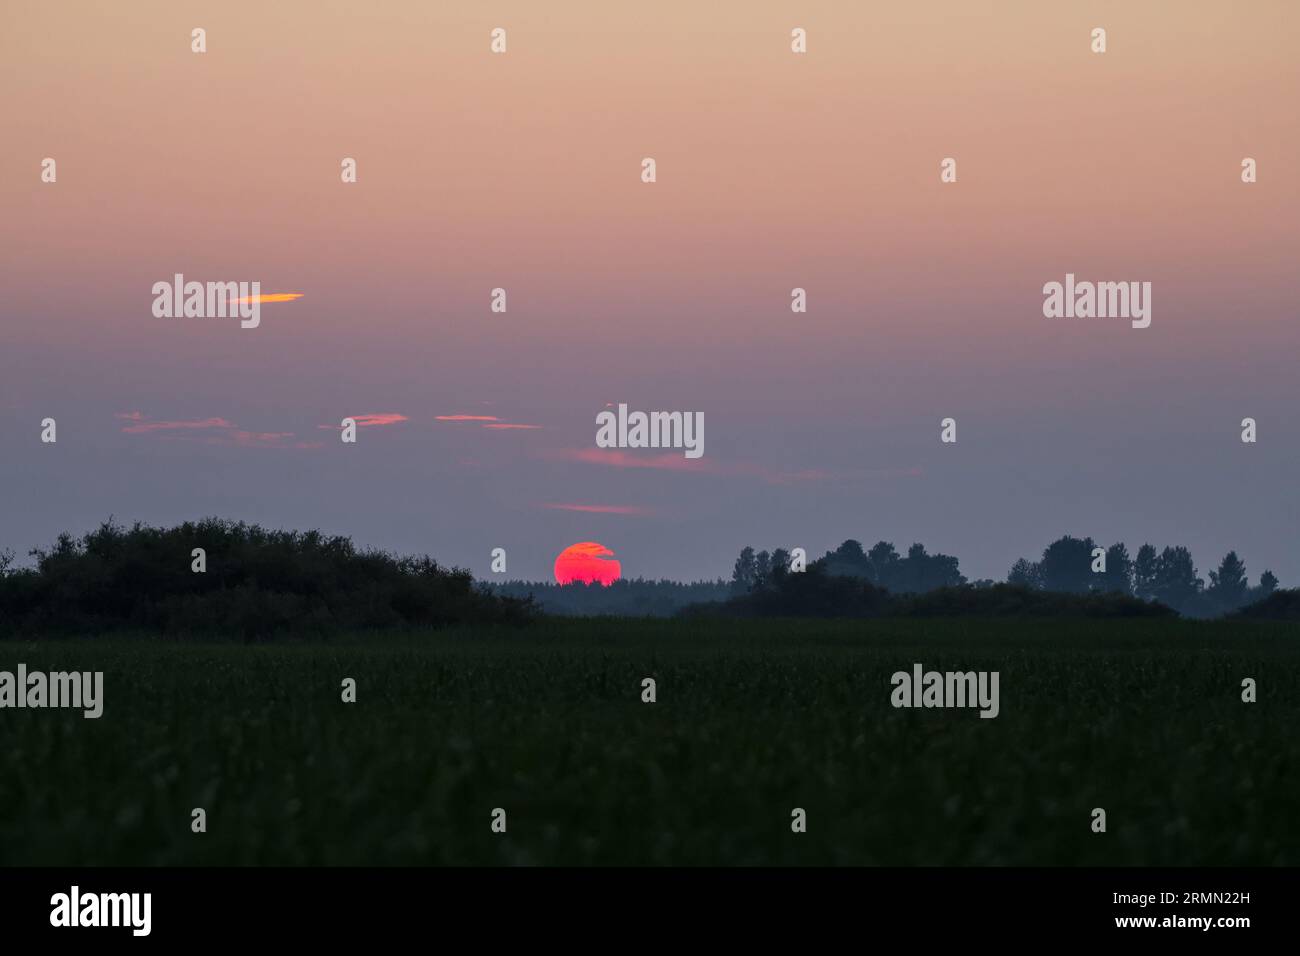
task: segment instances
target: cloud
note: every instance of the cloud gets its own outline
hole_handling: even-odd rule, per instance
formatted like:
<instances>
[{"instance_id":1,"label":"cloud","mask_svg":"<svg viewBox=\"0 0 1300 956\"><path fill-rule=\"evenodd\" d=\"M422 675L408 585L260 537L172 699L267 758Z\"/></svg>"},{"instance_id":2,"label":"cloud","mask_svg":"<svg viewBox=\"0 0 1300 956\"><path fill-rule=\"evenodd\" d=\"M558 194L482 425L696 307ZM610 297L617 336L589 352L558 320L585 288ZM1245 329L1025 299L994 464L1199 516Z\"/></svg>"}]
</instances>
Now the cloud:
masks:
<instances>
[{"instance_id":1,"label":"cloud","mask_svg":"<svg viewBox=\"0 0 1300 956\"><path fill-rule=\"evenodd\" d=\"M409 421L408 417L398 413L377 413L351 416L357 423L358 427L380 426L389 425Z\"/></svg>"},{"instance_id":2,"label":"cloud","mask_svg":"<svg viewBox=\"0 0 1300 956\"><path fill-rule=\"evenodd\" d=\"M251 304L256 303L260 304L293 301L302 297L303 293L261 293L261 294L231 299L231 304Z\"/></svg>"},{"instance_id":3,"label":"cloud","mask_svg":"<svg viewBox=\"0 0 1300 956\"><path fill-rule=\"evenodd\" d=\"M629 451L614 449L582 448L553 450L543 453L543 457L593 464L622 469L653 469L725 476L752 477L770 484L783 485L838 480L853 476L820 469L803 469L796 471L781 471L751 462L721 462L710 458L686 459L680 451L647 454L642 451ZM916 477L923 473L920 468L881 468L859 473L863 477Z\"/></svg>"},{"instance_id":4,"label":"cloud","mask_svg":"<svg viewBox=\"0 0 1300 956\"><path fill-rule=\"evenodd\" d=\"M636 506L597 505L548 503L541 506L548 509L590 513L630 515L648 515L652 513L647 509Z\"/></svg>"},{"instance_id":5,"label":"cloud","mask_svg":"<svg viewBox=\"0 0 1300 956\"><path fill-rule=\"evenodd\" d=\"M243 430L234 430L223 436L209 440L215 443L229 443L245 447L258 447L268 445L282 444L293 438L295 433L289 432L251 432Z\"/></svg>"},{"instance_id":6,"label":"cloud","mask_svg":"<svg viewBox=\"0 0 1300 956\"><path fill-rule=\"evenodd\" d=\"M356 423L358 427L383 426L409 421L408 417L399 413L373 413L344 416L352 418ZM317 428L329 430L341 430L342 425L321 425Z\"/></svg>"},{"instance_id":7,"label":"cloud","mask_svg":"<svg viewBox=\"0 0 1300 956\"><path fill-rule=\"evenodd\" d=\"M717 472L717 466L712 462L702 458L686 459L681 452L670 452L650 455L636 454L614 449L585 448L581 449L562 449L548 453L547 457L569 460L618 468L638 468L700 472Z\"/></svg>"},{"instance_id":8,"label":"cloud","mask_svg":"<svg viewBox=\"0 0 1300 956\"><path fill-rule=\"evenodd\" d=\"M115 417L130 423L123 426L120 431L129 434L149 434L165 440L203 441L208 444L231 445L243 447L315 447L301 442L295 444L291 442L295 436L293 432L257 432L240 428L234 423L222 417L191 420L153 420L139 411L115 413Z\"/></svg>"},{"instance_id":9,"label":"cloud","mask_svg":"<svg viewBox=\"0 0 1300 956\"><path fill-rule=\"evenodd\" d=\"M789 485L811 481L823 481L830 480L836 476L832 472L818 469L805 469L794 472L784 472L767 469L762 466L742 463L737 465L732 473L757 477L770 484L783 485Z\"/></svg>"},{"instance_id":10,"label":"cloud","mask_svg":"<svg viewBox=\"0 0 1300 956\"><path fill-rule=\"evenodd\" d=\"M534 430L544 428L540 425L520 423L504 422L499 416L479 415L459 413L455 414L434 416L436 421L458 423L477 423L483 428L498 430Z\"/></svg>"},{"instance_id":11,"label":"cloud","mask_svg":"<svg viewBox=\"0 0 1300 956\"><path fill-rule=\"evenodd\" d=\"M140 417L131 419L135 424L123 426L122 432L135 434L177 430L216 429L234 429L234 424L223 418L212 418L200 420L162 420L158 421L146 420L141 414Z\"/></svg>"}]
</instances>

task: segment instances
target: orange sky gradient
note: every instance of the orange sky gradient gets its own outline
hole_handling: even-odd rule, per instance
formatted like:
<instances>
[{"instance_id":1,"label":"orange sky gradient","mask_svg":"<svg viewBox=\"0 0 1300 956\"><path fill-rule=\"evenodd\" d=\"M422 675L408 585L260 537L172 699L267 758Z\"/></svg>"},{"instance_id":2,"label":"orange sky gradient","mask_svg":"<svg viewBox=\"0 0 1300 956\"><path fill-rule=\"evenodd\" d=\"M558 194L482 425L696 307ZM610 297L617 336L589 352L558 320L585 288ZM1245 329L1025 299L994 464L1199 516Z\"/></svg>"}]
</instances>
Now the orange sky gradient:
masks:
<instances>
[{"instance_id":1,"label":"orange sky gradient","mask_svg":"<svg viewBox=\"0 0 1300 956\"><path fill-rule=\"evenodd\" d=\"M544 578L561 543L600 537L638 574L680 578L725 576L740 546L830 548L847 536L915 541L958 555L971 576L996 576L1061 533L1189 545L1202 567L1236 547L1255 577L1266 566L1300 584L1293 488L1300 473L1296 251L1300 226L1300 4L1277 0L843 2L482 3L139 0L128 5L8 0L0 11L0 287L0 428L13 449L0 475L19 512L1 543L21 552L107 516L180 521L206 513L350 533L366 544L433 554L484 574L491 547L510 546L512 572ZM709 438L704 460L594 448L594 414L610 402L705 413ZM1153 325L1043 319L1041 286L1064 275L1154 283ZM150 286L177 273L196 281L259 281L268 292L258 329L223 320L152 318ZM353 408L388 409L369 424L347 456L329 432ZM57 451L27 442L43 415L60 419ZM1259 418L1261 443L1242 458L1236 425L1246 414ZM959 445L939 447L938 421L959 419ZM544 502L637 509L655 515L555 509ZM489 53L489 30L508 29L509 53ZM790 54L791 27L808 30L808 55ZM792 287L808 289L808 314L790 314ZM1240 183L1241 157L1258 159L1259 182ZM939 161L957 158L958 183L939 183ZM1089 52L1092 27L1108 29L1108 53ZM208 53L190 53L192 27L207 29ZM657 159L658 182L638 181L644 156ZM42 158L58 160L58 183L40 182ZM342 158L357 159L358 182L339 182ZM489 311L494 287L508 289L508 312ZM163 439L200 433L225 444Z\"/></svg>"}]
</instances>

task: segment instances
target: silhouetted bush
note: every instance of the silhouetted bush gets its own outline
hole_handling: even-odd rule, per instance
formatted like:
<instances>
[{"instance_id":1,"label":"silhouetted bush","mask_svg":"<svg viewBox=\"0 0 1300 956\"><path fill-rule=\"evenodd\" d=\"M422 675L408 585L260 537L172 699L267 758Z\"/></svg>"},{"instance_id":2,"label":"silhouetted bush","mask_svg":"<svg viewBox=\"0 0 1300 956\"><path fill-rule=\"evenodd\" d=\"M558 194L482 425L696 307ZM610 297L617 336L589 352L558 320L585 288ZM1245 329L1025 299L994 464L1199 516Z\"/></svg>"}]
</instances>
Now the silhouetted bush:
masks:
<instances>
[{"instance_id":1,"label":"silhouetted bush","mask_svg":"<svg viewBox=\"0 0 1300 956\"><path fill-rule=\"evenodd\" d=\"M532 597L541 611L547 614L570 616L588 616L601 615L666 617L691 604L727 598L731 586L722 580L685 583L668 580L637 579L619 579L608 586L597 583L575 582L563 585L545 582L510 581L491 585L493 592L504 596L521 598Z\"/></svg>"},{"instance_id":2,"label":"silhouetted bush","mask_svg":"<svg viewBox=\"0 0 1300 956\"><path fill-rule=\"evenodd\" d=\"M258 526L212 518L165 529L136 524L128 530L110 522L76 540L65 532L49 550L33 550L37 567L0 575L0 633L95 633L114 630L237 636L249 641L286 633L325 633L338 630L397 627L434 627L471 622L523 622L536 613L532 601L495 595L475 584L469 571L443 568L428 557L398 557L372 550L357 550L349 538L317 532L271 531ZM206 571L199 574L190 568L195 547L206 551Z\"/></svg>"},{"instance_id":3,"label":"silhouetted bush","mask_svg":"<svg viewBox=\"0 0 1300 956\"><path fill-rule=\"evenodd\" d=\"M1239 610L1233 617L1251 619L1290 620L1300 620L1300 588L1275 590L1267 597Z\"/></svg>"},{"instance_id":4,"label":"silhouetted bush","mask_svg":"<svg viewBox=\"0 0 1300 956\"><path fill-rule=\"evenodd\" d=\"M1177 617L1177 611L1153 601L1144 601L1126 594L1111 592L1068 593L1045 591L1022 585L996 584L990 587L965 586L939 589L900 600L898 615L912 617L1075 617L1098 618L1138 617Z\"/></svg>"},{"instance_id":5,"label":"silhouetted bush","mask_svg":"<svg viewBox=\"0 0 1300 956\"><path fill-rule=\"evenodd\" d=\"M1144 601L1125 594L1092 592L1079 594L1050 592L1023 585L999 584L978 587L969 584L935 589L921 594L895 595L862 579L827 572L824 562L810 564L805 572L780 574L763 586L726 601L697 605L680 612L689 616L758 617L828 617L853 618L904 617L1177 617L1176 611L1157 603Z\"/></svg>"},{"instance_id":6,"label":"silhouetted bush","mask_svg":"<svg viewBox=\"0 0 1300 956\"><path fill-rule=\"evenodd\" d=\"M826 573L823 564L814 561L804 572L778 574L746 593L725 601L702 604L684 609L681 614L691 616L767 617L831 617L870 618L886 616L896 610L898 599L864 579Z\"/></svg>"}]
</instances>

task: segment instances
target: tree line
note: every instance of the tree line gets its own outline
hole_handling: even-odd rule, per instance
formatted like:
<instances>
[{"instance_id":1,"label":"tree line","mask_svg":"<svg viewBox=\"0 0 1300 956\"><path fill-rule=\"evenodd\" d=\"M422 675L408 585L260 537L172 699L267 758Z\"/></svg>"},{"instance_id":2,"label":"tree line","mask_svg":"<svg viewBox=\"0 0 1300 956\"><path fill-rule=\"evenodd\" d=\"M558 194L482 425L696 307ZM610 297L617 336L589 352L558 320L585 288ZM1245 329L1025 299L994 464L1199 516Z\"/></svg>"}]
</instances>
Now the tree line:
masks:
<instances>
[{"instance_id":1,"label":"tree line","mask_svg":"<svg viewBox=\"0 0 1300 956\"><path fill-rule=\"evenodd\" d=\"M349 538L313 532L277 531L239 522L207 519L158 529L138 523L127 529L110 521L80 537L62 533L49 549L34 549L35 567L14 570L11 551L0 555L0 636L60 634L89 635L112 630L244 638L250 642L283 634L316 635L348 630L524 622L536 614L533 601L496 594L476 583L468 570L443 567L427 556L405 557L355 547Z\"/></svg>"},{"instance_id":2,"label":"tree line","mask_svg":"<svg viewBox=\"0 0 1300 956\"><path fill-rule=\"evenodd\" d=\"M1188 616L1207 617L1226 614L1269 597L1278 587L1278 580L1271 570L1265 570L1254 588L1248 582L1246 566L1235 551L1229 551L1209 574L1209 584L1199 575L1189 548L1170 545L1159 551L1150 543L1143 544L1132 559L1122 541L1103 549L1090 537L1078 538L1066 535L1049 544L1038 561L1018 560L1009 573L1007 582L1055 592L1078 593L1089 591L1114 592L1160 602Z\"/></svg>"},{"instance_id":3,"label":"tree line","mask_svg":"<svg viewBox=\"0 0 1300 956\"><path fill-rule=\"evenodd\" d=\"M1266 599L1278 589L1278 578L1266 569L1254 587L1248 582L1246 566L1235 551L1229 551L1209 575L1209 585L1199 576L1189 549L1180 545L1160 549L1144 543L1133 558L1122 541L1102 549L1091 537L1077 538L1066 534L1048 545L1038 560L1018 559L1009 572L1005 583L1022 589L1071 595L1114 594L1159 603L1188 616L1209 617L1227 614ZM879 589L903 596L968 586L983 590L999 583L988 579L970 582L959 570L958 558L941 553L930 554L922 544L914 543L902 556L891 542L881 541L866 550L858 540L849 539L807 566L818 573L864 580ZM756 551L747 545L735 561L730 586L733 597L779 588L791 571L791 556L785 549Z\"/></svg>"},{"instance_id":4,"label":"tree line","mask_svg":"<svg viewBox=\"0 0 1300 956\"><path fill-rule=\"evenodd\" d=\"M531 598L542 612L555 615L586 616L608 615L661 617L669 616L686 607L699 603L724 600L732 593L729 583L721 579L686 583L665 579L655 580L635 578L618 580L609 585L578 582L562 585L556 583L515 580L489 585L495 594L522 599Z\"/></svg>"}]
</instances>

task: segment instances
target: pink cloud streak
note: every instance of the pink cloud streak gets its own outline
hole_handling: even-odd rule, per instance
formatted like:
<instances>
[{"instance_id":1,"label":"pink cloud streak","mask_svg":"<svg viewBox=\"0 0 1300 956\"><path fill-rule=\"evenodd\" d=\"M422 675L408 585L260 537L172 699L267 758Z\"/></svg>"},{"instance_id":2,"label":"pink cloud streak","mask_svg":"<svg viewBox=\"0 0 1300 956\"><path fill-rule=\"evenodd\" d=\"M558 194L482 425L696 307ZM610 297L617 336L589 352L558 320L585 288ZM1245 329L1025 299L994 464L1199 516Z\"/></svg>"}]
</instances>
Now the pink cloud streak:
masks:
<instances>
[{"instance_id":1,"label":"pink cloud streak","mask_svg":"<svg viewBox=\"0 0 1300 956\"><path fill-rule=\"evenodd\" d=\"M219 417L197 420L152 420L140 411L114 413L114 417L131 423L121 427L122 433L156 435L159 439L177 441L193 441L200 440L207 444L230 445L242 447L291 447L290 442L295 436L293 432L260 432L241 429L229 420ZM297 442L292 447L314 447L320 445ZM206 437L199 435L193 432L205 433Z\"/></svg>"},{"instance_id":2,"label":"pink cloud streak","mask_svg":"<svg viewBox=\"0 0 1300 956\"><path fill-rule=\"evenodd\" d=\"M548 503L541 506L548 509L590 513L630 515L647 515L651 513L649 510L636 506L597 505Z\"/></svg>"},{"instance_id":3,"label":"pink cloud streak","mask_svg":"<svg viewBox=\"0 0 1300 956\"><path fill-rule=\"evenodd\" d=\"M704 459L686 459L681 452L672 452L650 455L637 454L615 449L584 448L580 449L562 449L552 453L549 457L619 468L643 468L667 470L701 472L715 472L719 469L711 462Z\"/></svg>"},{"instance_id":4,"label":"pink cloud streak","mask_svg":"<svg viewBox=\"0 0 1300 956\"><path fill-rule=\"evenodd\" d=\"M123 426L121 431L125 433L147 433L160 431L202 429L216 428L223 429L230 429L235 427L231 422L223 418L212 418L201 420L145 421L143 416L138 413L131 413L139 418L129 418L137 424ZM117 417L129 417L121 415Z\"/></svg>"},{"instance_id":5,"label":"pink cloud streak","mask_svg":"<svg viewBox=\"0 0 1300 956\"><path fill-rule=\"evenodd\" d=\"M399 413L372 413L370 414L360 414L345 416L353 419L358 427L384 426L409 421L408 417ZM328 430L342 430L342 425L319 425L318 428Z\"/></svg>"},{"instance_id":6,"label":"pink cloud streak","mask_svg":"<svg viewBox=\"0 0 1300 956\"><path fill-rule=\"evenodd\" d=\"M837 480L855 476L818 469L803 469L796 471L781 471L751 462L722 463L714 459L688 459L680 452L658 452L651 454L639 451L628 451L617 449L582 448L554 450L544 453L544 457L593 464L622 469L650 469L727 476L753 477L770 484L781 485ZM919 477L923 472L919 467L874 469L857 475L864 477Z\"/></svg>"}]
</instances>

